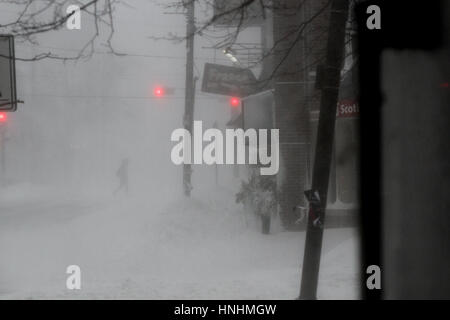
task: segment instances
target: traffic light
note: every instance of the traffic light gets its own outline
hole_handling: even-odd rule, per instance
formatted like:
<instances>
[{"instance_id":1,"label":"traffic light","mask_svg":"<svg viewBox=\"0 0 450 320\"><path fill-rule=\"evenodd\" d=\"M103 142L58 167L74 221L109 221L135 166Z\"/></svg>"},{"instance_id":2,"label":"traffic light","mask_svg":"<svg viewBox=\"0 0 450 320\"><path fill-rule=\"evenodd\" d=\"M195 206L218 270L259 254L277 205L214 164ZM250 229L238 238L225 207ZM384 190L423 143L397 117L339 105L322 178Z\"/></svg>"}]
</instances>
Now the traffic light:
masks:
<instances>
[{"instance_id":1,"label":"traffic light","mask_svg":"<svg viewBox=\"0 0 450 320\"><path fill-rule=\"evenodd\" d=\"M175 88L164 86L162 86L158 85L153 88L153 96L157 98L162 98L169 95L173 95L175 91Z\"/></svg>"},{"instance_id":2,"label":"traffic light","mask_svg":"<svg viewBox=\"0 0 450 320\"><path fill-rule=\"evenodd\" d=\"M165 92L164 88L160 86L156 86L153 91L154 96L158 98L160 98L164 96Z\"/></svg>"},{"instance_id":3,"label":"traffic light","mask_svg":"<svg viewBox=\"0 0 450 320\"><path fill-rule=\"evenodd\" d=\"M6 122L7 120L7 113L5 112L0 112L0 123Z\"/></svg>"},{"instance_id":4,"label":"traffic light","mask_svg":"<svg viewBox=\"0 0 450 320\"><path fill-rule=\"evenodd\" d=\"M230 104L232 107L236 107L240 106L241 100L240 102L240 98L236 97L231 97L230 100Z\"/></svg>"}]
</instances>

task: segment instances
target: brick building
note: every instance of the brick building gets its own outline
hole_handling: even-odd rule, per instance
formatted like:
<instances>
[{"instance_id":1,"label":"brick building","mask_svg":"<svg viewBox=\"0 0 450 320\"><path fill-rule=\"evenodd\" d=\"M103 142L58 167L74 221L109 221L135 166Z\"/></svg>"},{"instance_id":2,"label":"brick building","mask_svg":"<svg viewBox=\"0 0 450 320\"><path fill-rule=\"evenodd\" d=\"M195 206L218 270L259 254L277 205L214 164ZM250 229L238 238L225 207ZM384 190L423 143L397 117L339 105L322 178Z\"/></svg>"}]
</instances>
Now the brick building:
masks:
<instances>
[{"instance_id":1,"label":"brick building","mask_svg":"<svg viewBox=\"0 0 450 320\"><path fill-rule=\"evenodd\" d=\"M273 91L274 109L274 127L280 129L280 168L277 178L277 187L279 191L279 215L286 230L298 230L306 227L306 221L298 222L301 215L299 210L293 210L297 206L307 207L303 192L310 188L315 146L315 141L321 96L321 92L316 85L318 66L324 63L328 32L330 2L326 0L308 0L301 2L294 0L274 0L274 9L267 13L262 28L262 44L266 54L263 64L263 70L259 78L265 85L262 90L269 90ZM345 116L337 118L335 144L330 179L328 212L332 215L327 221L329 225L338 225L347 224L348 213L357 207L357 188L356 184L357 172L357 128L358 122L354 114L350 117ZM353 71L346 76L346 92L339 97L357 101L354 85Z\"/></svg>"},{"instance_id":2,"label":"brick building","mask_svg":"<svg viewBox=\"0 0 450 320\"><path fill-rule=\"evenodd\" d=\"M313 1L304 1L300 7L296 0L286 0L278 2L280 8L273 11L273 30L274 56L272 67L274 73L273 84L275 91L275 117L276 127L280 129L280 172L278 178L278 187L280 191L280 214L285 229L296 229L304 227L304 223L298 225L299 212L293 209L296 205L304 206L306 205L303 193L310 183L312 145L311 140L310 111L318 109L320 101L320 92L314 89L315 78L314 73L316 66L323 61L327 37L328 9L326 5L328 1L317 0Z\"/></svg>"}]
</instances>

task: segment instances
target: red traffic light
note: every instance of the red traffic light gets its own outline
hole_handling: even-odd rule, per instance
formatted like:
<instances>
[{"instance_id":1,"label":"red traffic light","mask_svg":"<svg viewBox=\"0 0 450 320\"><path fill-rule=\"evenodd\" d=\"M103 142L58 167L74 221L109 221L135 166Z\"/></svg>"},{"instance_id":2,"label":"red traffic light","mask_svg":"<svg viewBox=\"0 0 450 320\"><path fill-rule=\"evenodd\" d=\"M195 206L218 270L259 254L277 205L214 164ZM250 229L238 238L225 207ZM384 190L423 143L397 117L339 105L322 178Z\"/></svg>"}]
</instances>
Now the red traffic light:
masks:
<instances>
[{"instance_id":1,"label":"red traffic light","mask_svg":"<svg viewBox=\"0 0 450 320\"><path fill-rule=\"evenodd\" d=\"M0 112L0 122L6 122L7 120L7 114L3 112Z\"/></svg>"},{"instance_id":2,"label":"red traffic light","mask_svg":"<svg viewBox=\"0 0 450 320\"><path fill-rule=\"evenodd\" d=\"M231 97L230 100L230 105L233 107L237 107L239 106L241 101L240 100L238 97Z\"/></svg>"},{"instance_id":3,"label":"red traffic light","mask_svg":"<svg viewBox=\"0 0 450 320\"><path fill-rule=\"evenodd\" d=\"M164 96L165 92L164 88L159 86L158 86L154 88L153 93L155 97L159 98Z\"/></svg>"}]
</instances>

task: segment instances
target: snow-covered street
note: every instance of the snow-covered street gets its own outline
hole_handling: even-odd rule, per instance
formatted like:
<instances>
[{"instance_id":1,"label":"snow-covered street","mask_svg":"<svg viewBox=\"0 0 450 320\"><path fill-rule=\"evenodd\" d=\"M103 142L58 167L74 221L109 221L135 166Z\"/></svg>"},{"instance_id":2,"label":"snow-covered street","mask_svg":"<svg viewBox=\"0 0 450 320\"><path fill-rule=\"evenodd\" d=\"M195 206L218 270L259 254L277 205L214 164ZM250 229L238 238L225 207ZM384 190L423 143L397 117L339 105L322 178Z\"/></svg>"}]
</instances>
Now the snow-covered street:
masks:
<instances>
[{"instance_id":1,"label":"snow-covered street","mask_svg":"<svg viewBox=\"0 0 450 320\"><path fill-rule=\"evenodd\" d=\"M161 319L253 318L288 319L291 314L307 316L309 300L385 300L450 299L450 149L448 145L450 109L450 1L436 1L431 4L395 1L301 0L0 0L0 300L64 300L78 308L81 300L128 300L145 300L157 300L155 309L140 301L145 314ZM330 318L343 312L332 306ZM312 313L323 312L313 301Z\"/></svg>"},{"instance_id":2,"label":"snow-covered street","mask_svg":"<svg viewBox=\"0 0 450 320\"><path fill-rule=\"evenodd\" d=\"M293 299L298 296L305 232L283 232L274 220L270 236L261 234L256 222L245 216L241 207L235 203L233 193L221 189L209 192L207 196L184 199L161 199L158 203L142 195L118 196L105 195L101 196L76 195L25 185L3 189L0 199L0 298L39 299L55 298L60 299L267 299ZM358 299L357 239L356 230L348 229L325 229L318 294L321 299ZM66 267L75 264L81 267L82 285L81 290L67 290L66 285Z\"/></svg>"}]
</instances>

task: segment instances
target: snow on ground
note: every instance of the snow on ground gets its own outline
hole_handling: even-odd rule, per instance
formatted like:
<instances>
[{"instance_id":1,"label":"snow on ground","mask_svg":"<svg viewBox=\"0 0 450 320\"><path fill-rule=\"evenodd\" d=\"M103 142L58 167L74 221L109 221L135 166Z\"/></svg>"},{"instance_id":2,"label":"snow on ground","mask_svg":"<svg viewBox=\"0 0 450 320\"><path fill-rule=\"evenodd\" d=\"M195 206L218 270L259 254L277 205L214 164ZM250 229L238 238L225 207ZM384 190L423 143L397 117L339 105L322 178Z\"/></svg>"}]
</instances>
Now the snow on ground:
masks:
<instances>
[{"instance_id":1,"label":"snow on ground","mask_svg":"<svg viewBox=\"0 0 450 320\"><path fill-rule=\"evenodd\" d=\"M169 199L174 192L166 189L167 199L154 200L143 195L113 197L108 195L76 195L26 185L3 191L0 197L0 298L5 299L267 299L295 299L298 295L305 234L301 232L284 232L274 224L271 235L262 235L255 221L246 219L240 206L235 204L233 193L220 189L201 197ZM357 240L354 229L326 229L324 235L324 244L318 294L321 299L358 299ZM82 274L82 289L71 291L65 288L67 265L80 265Z\"/></svg>"}]
</instances>

